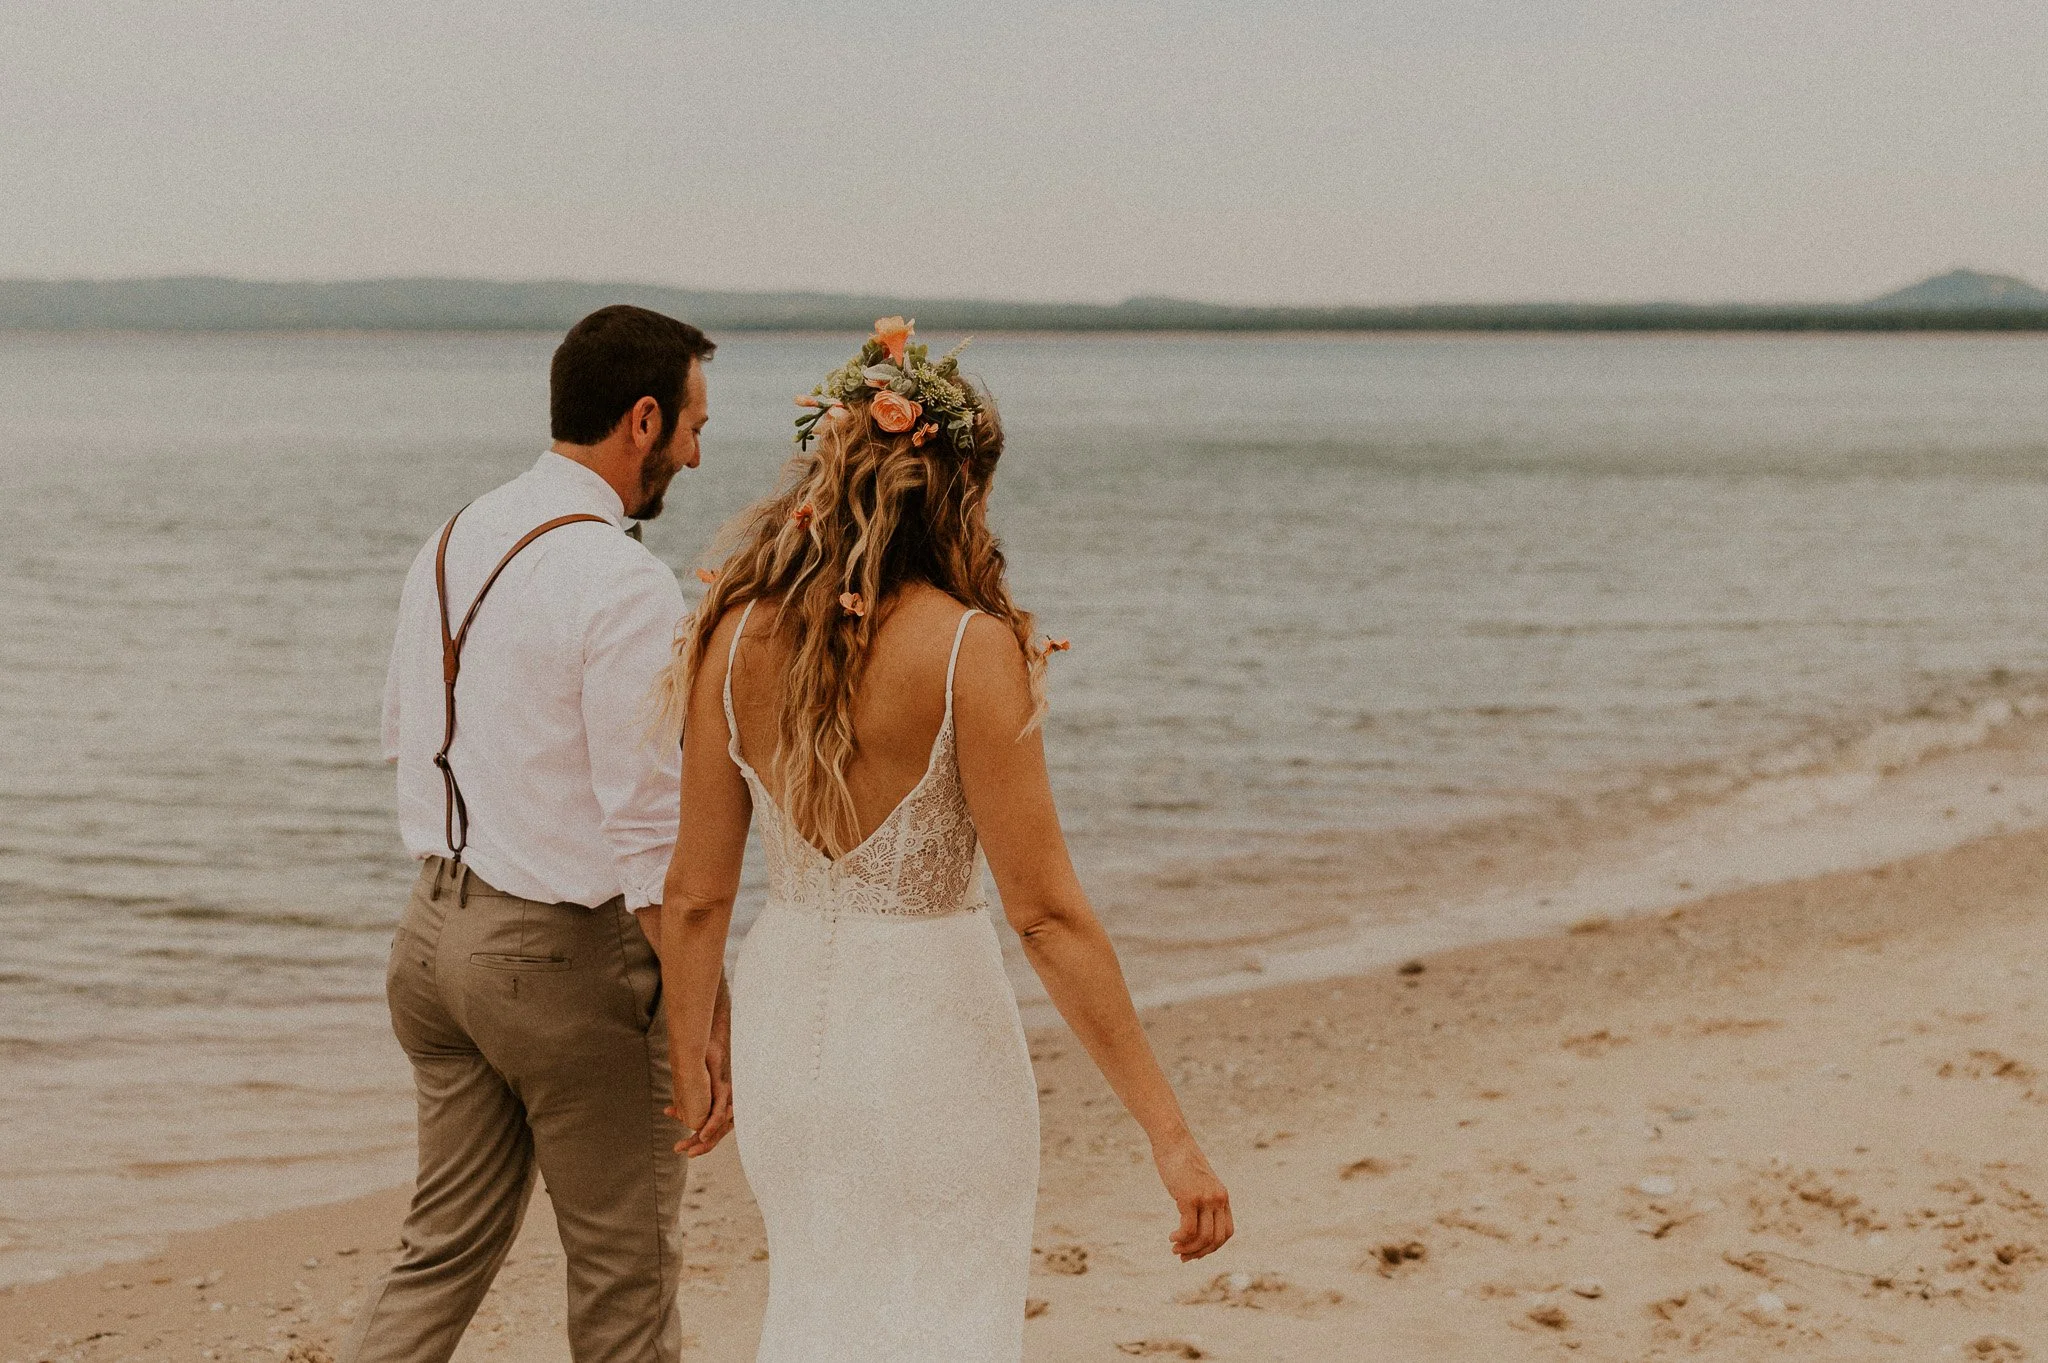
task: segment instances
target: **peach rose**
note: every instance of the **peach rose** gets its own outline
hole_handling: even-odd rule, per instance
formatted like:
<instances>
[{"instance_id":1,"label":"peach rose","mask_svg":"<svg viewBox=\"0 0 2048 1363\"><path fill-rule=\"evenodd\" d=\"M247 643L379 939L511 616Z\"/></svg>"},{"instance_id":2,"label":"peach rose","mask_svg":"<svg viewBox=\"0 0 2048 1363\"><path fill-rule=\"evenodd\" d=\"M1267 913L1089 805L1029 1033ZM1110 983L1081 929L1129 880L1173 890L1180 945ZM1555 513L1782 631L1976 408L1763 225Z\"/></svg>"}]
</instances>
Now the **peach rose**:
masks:
<instances>
[{"instance_id":1,"label":"peach rose","mask_svg":"<svg viewBox=\"0 0 2048 1363\"><path fill-rule=\"evenodd\" d=\"M909 339L914 329L914 320L907 321L900 316L877 319L873 338L883 345L891 363L900 365L903 361Z\"/></svg>"},{"instance_id":2,"label":"peach rose","mask_svg":"<svg viewBox=\"0 0 2048 1363\"><path fill-rule=\"evenodd\" d=\"M875 422L883 431L894 434L908 431L915 425L923 410L920 403L891 391L881 391L870 400Z\"/></svg>"}]
</instances>

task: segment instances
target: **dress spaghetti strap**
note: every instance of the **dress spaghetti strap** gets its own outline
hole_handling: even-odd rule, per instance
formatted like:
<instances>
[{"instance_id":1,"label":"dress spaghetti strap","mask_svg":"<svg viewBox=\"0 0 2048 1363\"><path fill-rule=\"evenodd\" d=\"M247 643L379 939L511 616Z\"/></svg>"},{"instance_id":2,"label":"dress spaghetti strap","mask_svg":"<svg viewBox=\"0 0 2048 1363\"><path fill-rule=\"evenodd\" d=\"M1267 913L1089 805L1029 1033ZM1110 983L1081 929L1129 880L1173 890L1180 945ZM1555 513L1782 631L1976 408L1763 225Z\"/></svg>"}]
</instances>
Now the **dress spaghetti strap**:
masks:
<instances>
[{"instance_id":1,"label":"dress spaghetti strap","mask_svg":"<svg viewBox=\"0 0 2048 1363\"><path fill-rule=\"evenodd\" d=\"M956 630L947 667L945 699L945 724L950 727L953 720L955 674L967 624L973 616L984 613L977 608L970 608L960 617Z\"/></svg>"},{"instance_id":2,"label":"dress spaghetti strap","mask_svg":"<svg viewBox=\"0 0 2048 1363\"><path fill-rule=\"evenodd\" d=\"M723 681L723 706L728 725L728 753L733 762L745 773L752 774L753 770L741 754L732 690L732 675L738 648L757 599L748 601L742 612L729 649Z\"/></svg>"}]
</instances>

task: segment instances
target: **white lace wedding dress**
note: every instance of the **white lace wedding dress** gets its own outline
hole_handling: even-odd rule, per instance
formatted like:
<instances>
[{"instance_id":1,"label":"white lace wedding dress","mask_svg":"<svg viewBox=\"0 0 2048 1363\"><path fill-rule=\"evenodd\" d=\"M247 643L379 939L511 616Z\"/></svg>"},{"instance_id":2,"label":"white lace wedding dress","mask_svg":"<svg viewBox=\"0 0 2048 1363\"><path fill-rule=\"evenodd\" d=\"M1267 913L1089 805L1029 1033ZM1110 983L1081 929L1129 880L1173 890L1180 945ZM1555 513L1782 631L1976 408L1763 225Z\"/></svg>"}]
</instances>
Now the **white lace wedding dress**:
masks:
<instances>
[{"instance_id":1,"label":"white lace wedding dress","mask_svg":"<svg viewBox=\"0 0 2048 1363\"><path fill-rule=\"evenodd\" d=\"M1037 1096L1028 1051L983 888L984 866L956 767L952 679L970 612L960 620L947 670L946 712L922 779L864 842L840 858L830 860L786 821L759 775L741 755L730 689L736 634L723 685L731 755L750 787L768 862L769 900L742 945L732 984L734 1106L739 1157L767 1224L771 1285L758 1363L1013 1363L1020 1358L1039 1156Z\"/></svg>"}]
</instances>

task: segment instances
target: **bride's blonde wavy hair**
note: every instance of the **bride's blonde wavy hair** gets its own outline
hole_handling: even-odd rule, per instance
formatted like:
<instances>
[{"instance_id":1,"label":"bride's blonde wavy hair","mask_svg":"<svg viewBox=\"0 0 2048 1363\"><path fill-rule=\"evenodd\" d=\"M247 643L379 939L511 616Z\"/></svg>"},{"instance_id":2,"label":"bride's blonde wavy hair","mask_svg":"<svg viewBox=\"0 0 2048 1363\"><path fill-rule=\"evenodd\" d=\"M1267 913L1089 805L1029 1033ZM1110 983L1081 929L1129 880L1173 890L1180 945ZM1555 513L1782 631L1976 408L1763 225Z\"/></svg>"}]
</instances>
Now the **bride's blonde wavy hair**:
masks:
<instances>
[{"instance_id":1,"label":"bride's blonde wavy hair","mask_svg":"<svg viewBox=\"0 0 2048 1363\"><path fill-rule=\"evenodd\" d=\"M852 708L881 618L904 585L923 582L1009 625L1028 659L1034 727L1043 713L1046 652L1033 646L1034 618L1009 597L1002 547L986 522L986 499L1004 441L994 403L977 388L971 451L963 453L945 438L916 443L911 432L891 434L876 424L869 399L851 401L823 423L814 449L792 457L777 491L727 522L713 548L720 561L705 595L678 635L675 657L658 685L657 700L670 735L678 734L692 688L702 671L710 638L726 612L753 600L776 603L775 628L789 645L789 659L771 773L785 817L831 856L844 855L860 841L859 821L846 776L856 752ZM865 613L855 615L841 600L856 594Z\"/></svg>"}]
</instances>

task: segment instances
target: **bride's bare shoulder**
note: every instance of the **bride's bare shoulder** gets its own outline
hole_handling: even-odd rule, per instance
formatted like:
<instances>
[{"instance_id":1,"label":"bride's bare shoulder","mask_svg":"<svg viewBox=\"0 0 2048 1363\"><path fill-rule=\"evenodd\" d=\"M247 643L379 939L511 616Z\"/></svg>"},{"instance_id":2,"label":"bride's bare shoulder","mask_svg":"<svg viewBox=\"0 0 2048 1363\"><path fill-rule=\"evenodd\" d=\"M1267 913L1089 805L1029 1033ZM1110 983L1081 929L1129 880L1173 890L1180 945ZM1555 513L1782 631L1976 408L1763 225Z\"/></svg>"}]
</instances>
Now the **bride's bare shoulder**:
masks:
<instances>
[{"instance_id":1,"label":"bride's bare shoulder","mask_svg":"<svg viewBox=\"0 0 2048 1363\"><path fill-rule=\"evenodd\" d=\"M1028 724L1035 707L1025 652L1009 623L984 613L971 617L964 632L954 679L956 707L965 724L980 718L1005 726Z\"/></svg>"},{"instance_id":2,"label":"bride's bare shoulder","mask_svg":"<svg viewBox=\"0 0 2048 1363\"><path fill-rule=\"evenodd\" d=\"M773 632L774 609L772 601L751 603L741 602L724 608L706 641L698 674L700 678L715 679L722 683L728 658L733 658L735 645L744 627L744 636L750 647L770 637Z\"/></svg>"},{"instance_id":3,"label":"bride's bare shoulder","mask_svg":"<svg viewBox=\"0 0 2048 1363\"><path fill-rule=\"evenodd\" d=\"M707 641L706 649L707 657L715 653L722 658L724 650L729 649L734 638L741 628L742 620L746 618L749 635L757 632L758 621L749 617L748 603L742 602L728 606L722 611ZM754 618L764 614L758 606L751 612Z\"/></svg>"}]
</instances>

